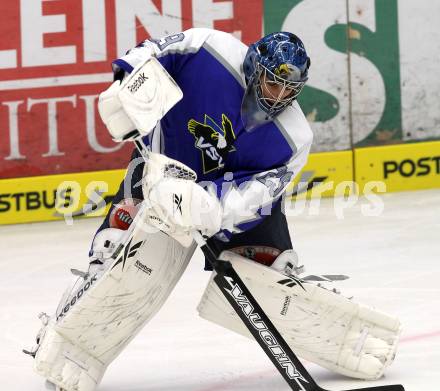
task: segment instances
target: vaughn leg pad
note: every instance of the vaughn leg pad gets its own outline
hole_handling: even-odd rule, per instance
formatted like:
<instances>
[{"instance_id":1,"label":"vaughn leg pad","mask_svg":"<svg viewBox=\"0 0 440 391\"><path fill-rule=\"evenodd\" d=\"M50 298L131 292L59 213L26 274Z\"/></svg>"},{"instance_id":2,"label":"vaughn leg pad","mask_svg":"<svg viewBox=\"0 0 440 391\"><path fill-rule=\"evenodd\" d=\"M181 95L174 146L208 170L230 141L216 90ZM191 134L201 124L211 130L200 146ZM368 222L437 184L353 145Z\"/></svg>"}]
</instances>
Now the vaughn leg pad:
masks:
<instances>
[{"instance_id":1,"label":"vaughn leg pad","mask_svg":"<svg viewBox=\"0 0 440 391\"><path fill-rule=\"evenodd\" d=\"M232 252L225 251L220 255L221 259L230 261L250 291L295 353L301 357L334 371L350 377L365 379L376 379L382 376L385 369L394 360L400 329L400 321L395 318L353 301L311 282L304 281L293 276L289 277L275 270L249 260ZM253 338L213 281L214 272L198 307L200 316L224 327L248 337Z\"/></svg>"}]
</instances>

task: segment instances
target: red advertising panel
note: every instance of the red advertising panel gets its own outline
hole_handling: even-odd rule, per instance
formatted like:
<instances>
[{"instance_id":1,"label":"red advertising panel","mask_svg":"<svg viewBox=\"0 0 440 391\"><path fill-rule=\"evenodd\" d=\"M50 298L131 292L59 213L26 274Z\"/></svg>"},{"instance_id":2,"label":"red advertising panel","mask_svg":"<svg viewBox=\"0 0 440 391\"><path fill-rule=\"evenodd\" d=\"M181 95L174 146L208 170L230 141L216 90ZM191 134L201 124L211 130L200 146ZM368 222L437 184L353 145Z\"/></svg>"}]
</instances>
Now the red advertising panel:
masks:
<instances>
[{"instance_id":1,"label":"red advertising panel","mask_svg":"<svg viewBox=\"0 0 440 391\"><path fill-rule=\"evenodd\" d=\"M262 0L254 1L241 0L229 1L207 0L51 0L19 0L0 3L0 114L0 178L6 178L99 170L125 167L129 156L131 145L118 145L112 142L99 118L97 111L97 96L111 81L110 62L135 44L151 36L158 37L194 27L209 27L231 32L247 43L258 39L262 32Z\"/></svg>"}]
</instances>

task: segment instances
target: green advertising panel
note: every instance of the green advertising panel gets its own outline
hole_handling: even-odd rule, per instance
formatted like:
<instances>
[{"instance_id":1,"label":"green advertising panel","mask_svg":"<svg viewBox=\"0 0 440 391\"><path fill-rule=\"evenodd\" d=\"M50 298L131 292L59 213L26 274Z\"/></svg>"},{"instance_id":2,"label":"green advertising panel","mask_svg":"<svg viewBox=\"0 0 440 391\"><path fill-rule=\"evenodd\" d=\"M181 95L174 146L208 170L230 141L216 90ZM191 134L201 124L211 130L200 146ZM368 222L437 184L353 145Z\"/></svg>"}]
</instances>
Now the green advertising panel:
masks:
<instances>
[{"instance_id":1,"label":"green advertising panel","mask_svg":"<svg viewBox=\"0 0 440 391\"><path fill-rule=\"evenodd\" d=\"M357 147L394 144L403 142L440 139L440 111L437 104L440 87L440 79L436 77L440 53L440 30L432 28L440 16L440 3L425 0L416 4L411 0L278 0L266 0L264 10L264 33L280 30L293 31L302 38L312 59L311 75L308 86L299 100L315 131L315 151L337 150Z\"/></svg>"}]
</instances>

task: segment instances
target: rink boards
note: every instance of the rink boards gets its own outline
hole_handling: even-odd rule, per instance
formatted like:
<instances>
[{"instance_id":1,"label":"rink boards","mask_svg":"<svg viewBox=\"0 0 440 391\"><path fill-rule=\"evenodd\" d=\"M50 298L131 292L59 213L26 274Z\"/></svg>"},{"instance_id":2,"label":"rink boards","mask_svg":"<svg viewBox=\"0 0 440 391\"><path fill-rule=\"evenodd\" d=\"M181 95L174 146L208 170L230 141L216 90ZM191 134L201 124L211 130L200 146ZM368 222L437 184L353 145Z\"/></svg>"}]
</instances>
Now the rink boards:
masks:
<instances>
[{"instance_id":1,"label":"rink boards","mask_svg":"<svg viewBox=\"0 0 440 391\"><path fill-rule=\"evenodd\" d=\"M86 216L90 217L104 215L111 200L115 194L123 177L125 170L109 170L92 172L30 177L26 178L6 179L0 181L0 224L9 224L59 220L63 218L69 221L73 218Z\"/></svg>"},{"instance_id":2,"label":"rink boards","mask_svg":"<svg viewBox=\"0 0 440 391\"><path fill-rule=\"evenodd\" d=\"M393 145L382 147L358 148L354 150L311 154L306 166L288 188L287 194L292 197L313 198L321 197L342 196L352 193L362 194L372 192L376 193L435 188L440 188L440 142L430 142ZM77 217L104 215L123 178L125 170L106 170L91 172L31 177L25 178L4 179L0 181L0 224L9 224L57 220L64 218L68 222Z\"/></svg>"}]
</instances>

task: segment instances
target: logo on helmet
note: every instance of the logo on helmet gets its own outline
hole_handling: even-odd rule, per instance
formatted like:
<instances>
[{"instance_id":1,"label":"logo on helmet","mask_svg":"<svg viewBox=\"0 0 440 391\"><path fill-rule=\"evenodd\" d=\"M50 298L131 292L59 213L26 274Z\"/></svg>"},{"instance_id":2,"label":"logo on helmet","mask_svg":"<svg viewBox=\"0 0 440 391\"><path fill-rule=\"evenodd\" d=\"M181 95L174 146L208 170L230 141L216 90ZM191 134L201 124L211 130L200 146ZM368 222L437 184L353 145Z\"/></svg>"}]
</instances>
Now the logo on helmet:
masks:
<instances>
[{"instance_id":1,"label":"logo on helmet","mask_svg":"<svg viewBox=\"0 0 440 391\"><path fill-rule=\"evenodd\" d=\"M284 78L291 73L291 69L289 69L289 65L284 63L285 64L282 64L278 67L275 69L274 73L278 76L280 76Z\"/></svg>"}]
</instances>

